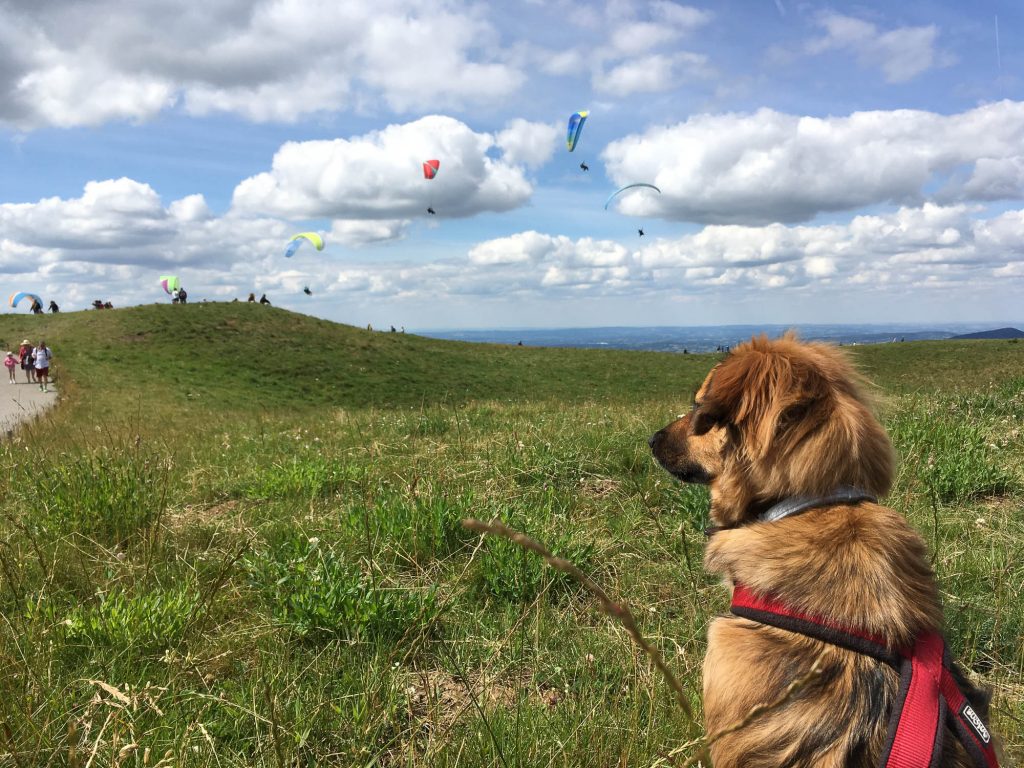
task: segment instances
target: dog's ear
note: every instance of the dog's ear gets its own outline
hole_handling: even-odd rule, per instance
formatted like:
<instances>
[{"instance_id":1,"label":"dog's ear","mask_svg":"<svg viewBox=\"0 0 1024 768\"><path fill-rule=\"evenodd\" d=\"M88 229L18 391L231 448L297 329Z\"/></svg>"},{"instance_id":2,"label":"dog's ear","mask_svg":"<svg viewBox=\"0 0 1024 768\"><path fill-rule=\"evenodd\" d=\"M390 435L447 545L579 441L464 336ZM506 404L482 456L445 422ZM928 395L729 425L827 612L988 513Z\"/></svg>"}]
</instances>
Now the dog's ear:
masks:
<instances>
[{"instance_id":1,"label":"dog's ear","mask_svg":"<svg viewBox=\"0 0 1024 768\"><path fill-rule=\"evenodd\" d=\"M755 457L765 455L779 431L790 424L801 423L829 394L829 384L819 370L803 360L762 351L756 341L749 347L720 363L710 381L695 418L694 433L701 434L699 429L707 425L706 431L715 425L735 424L746 434L746 443Z\"/></svg>"}]
</instances>

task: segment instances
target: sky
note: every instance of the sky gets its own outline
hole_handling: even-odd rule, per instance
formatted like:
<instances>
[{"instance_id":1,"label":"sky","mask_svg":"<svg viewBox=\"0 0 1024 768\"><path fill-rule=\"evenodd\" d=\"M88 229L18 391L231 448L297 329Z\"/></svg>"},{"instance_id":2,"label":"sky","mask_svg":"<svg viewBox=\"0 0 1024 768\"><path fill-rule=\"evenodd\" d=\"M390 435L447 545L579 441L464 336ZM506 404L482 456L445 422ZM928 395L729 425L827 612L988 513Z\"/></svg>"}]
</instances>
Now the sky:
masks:
<instances>
[{"instance_id":1,"label":"sky","mask_svg":"<svg viewBox=\"0 0 1024 768\"><path fill-rule=\"evenodd\" d=\"M393 0L0 0L0 295L30 290L70 311L102 298L119 306L167 301L158 278L178 274L193 303L266 295L277 306L353 325L415 329L757 323L863 323L1024 322L1024 6L1017 1L824 3L787 0L738 0L689 4L660 0L474 2ZM318 231L327 245L283 257L288 239L300 231ZM579 109L589 113L575 150L566 148L567 121ZM630 183L654 184L622 193L604 207L611 192ZM423 161L440 160L436 178L424 179Z\"/></svg>"}]
</instances>

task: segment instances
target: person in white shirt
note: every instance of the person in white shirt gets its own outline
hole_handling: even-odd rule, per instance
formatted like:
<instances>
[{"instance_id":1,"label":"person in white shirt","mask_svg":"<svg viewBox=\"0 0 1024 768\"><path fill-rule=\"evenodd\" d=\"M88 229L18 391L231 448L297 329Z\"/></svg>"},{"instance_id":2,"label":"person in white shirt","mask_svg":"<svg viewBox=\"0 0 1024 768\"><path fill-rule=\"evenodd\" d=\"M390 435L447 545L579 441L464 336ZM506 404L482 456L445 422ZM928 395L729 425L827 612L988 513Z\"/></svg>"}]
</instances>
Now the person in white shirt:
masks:
<instances>
[{"instance_id":1,"label":"person in white shirt","mask_svg":"<svg viewBox=\"0 0 1024 768\"><path fill-rule=\"evenodd\" d=\"M35 371L40 390L46 392L48 391L48 378L50 363L52 356L52 350L46 346L45 341L40 341L39 345L33 350Z\"/></svg>"}]
</instances>

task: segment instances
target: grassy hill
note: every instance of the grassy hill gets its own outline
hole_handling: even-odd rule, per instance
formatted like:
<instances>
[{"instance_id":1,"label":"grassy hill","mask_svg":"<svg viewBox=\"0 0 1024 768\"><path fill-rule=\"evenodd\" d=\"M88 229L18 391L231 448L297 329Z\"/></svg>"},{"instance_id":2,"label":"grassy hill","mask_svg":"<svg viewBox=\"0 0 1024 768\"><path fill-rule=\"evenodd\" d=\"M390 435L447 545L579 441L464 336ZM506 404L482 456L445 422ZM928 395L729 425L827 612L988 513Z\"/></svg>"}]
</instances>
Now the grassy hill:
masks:
<instances>
[{"instance_id":1,"label":"grassy hill","mask_svg":"<svg viewBox=\"0 0 1024 768\"><path fill-rule=\"evenodd\" d=\"M185 306L155 305L118 310L67 313L54 316L0 316L0 347L15 348L23 336L35 340L45 337L76 384L91 391L112 388L156 401L169 400L179 408L198 398L211 406L245 410L250 408L395 407L492 399L577 401L616 398L688 398L687 388L704 376L712 355L680 355L612 350L580 350L450 342L407 334L368 331L283 310L245 303L211 303ZM852 346L850 352L881 386L904 390L973 387L982 375L999 380L1023 369L1024 345L1004 341L981 345L960 341Z\"/></svg>"},{"instance_id":2,"label":"grassy hill","mask_svg":"<svg viewBox=\"0 0 1024 768\"><path fill-rule=\"evenodd\" d=\"M603 617L591 597L510 545L467 534L459 519L499 517L550 544L639 611L643 631L656 642L697 706L706 622L724 606L724 593L699 567L707 496L673 482L649 459L645 437L683 409L716 356L473 345L355 329L280 310L245 304L205 304L0 318L0 347L43 335L55 351L62 405L0 447L0 765L291 766L656 765L697 734L680 715L666 686L620 628ZM1024 758L1024 514L1024 345L1008 341L949 341L855 347L850 351L877 384L886 422L902 462L891 504L909 517L928 539L946 600L950 642L973 674L995 687L996 719L1012 757Z\"/></svg>"}]
</instances>

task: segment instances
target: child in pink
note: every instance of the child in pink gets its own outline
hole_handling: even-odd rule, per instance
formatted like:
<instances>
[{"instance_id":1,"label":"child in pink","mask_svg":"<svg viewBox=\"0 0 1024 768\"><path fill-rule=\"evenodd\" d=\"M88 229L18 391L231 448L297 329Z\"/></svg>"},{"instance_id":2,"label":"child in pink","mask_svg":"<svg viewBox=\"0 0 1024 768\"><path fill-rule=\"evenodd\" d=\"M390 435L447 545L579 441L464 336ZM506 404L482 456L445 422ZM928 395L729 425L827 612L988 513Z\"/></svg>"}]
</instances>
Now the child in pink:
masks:
<instances>
[{"instance_id":1,"label":"child in pink","mask_svg":"<svg viewBox=\"0 0 1024 768\"><path fill-rule=\"evenodd\" d=\"M4 363L9 373L9 384L16 384L15 375L15 371L18 364L18 360L14 356L13 352L8 351Z\"/></svg>"}]
</instances>

